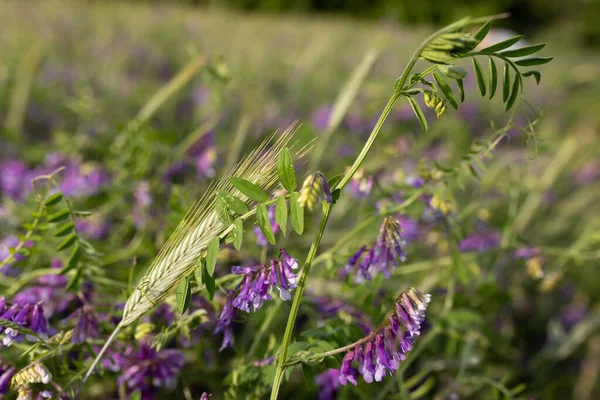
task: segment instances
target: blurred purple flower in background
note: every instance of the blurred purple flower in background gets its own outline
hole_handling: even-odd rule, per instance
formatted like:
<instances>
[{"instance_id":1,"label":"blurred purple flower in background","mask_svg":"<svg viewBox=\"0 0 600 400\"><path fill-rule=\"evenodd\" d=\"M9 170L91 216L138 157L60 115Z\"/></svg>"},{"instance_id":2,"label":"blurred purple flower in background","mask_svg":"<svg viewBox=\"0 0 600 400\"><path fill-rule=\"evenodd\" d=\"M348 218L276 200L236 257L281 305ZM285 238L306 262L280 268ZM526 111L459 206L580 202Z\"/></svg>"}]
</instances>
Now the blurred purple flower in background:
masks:
<instances>
[{"instance_id":1,"label":"blurred purple flower in background","mask_svg":"<svg viewBox=\"0 0 600 400\"><path fill-rule=\"evenodd\" d=\"M368 197L373 187L374 183L374 176L370 175L366 175L363 170L359 169L355 174L348 184L347 188L350 194L357 199L363 199Z\"/></svg>"},{"instance_id":2,"label":"blurred purple flower in background","mask_svg":"<svg viewBox=\"0 0 600 400\"><path fill-rule=\"evenodd\" d=\"M11 380L16 371L16 368L0 357L0 395L6 394L10 385Z\"/></svg>"},{"instance_id":3,"label":"blurred purple flower in background","mask_svg":"<svg viewBox=\"0 0 600 400\"><path fill-rule=\"evenodd\" d=\"M39 303L35 304L29 303L23 304L11 303L7 302L6 297L0 298L0 318L7 320L20 325L44 337L48 333L46 318L44 317L43 306ZM7 347L16 342L20 342L26 339L29 341L38 341L35 337L26 336L22 334L17 330L7 327L0 326L0 334L4 333L2 340L2 344Z\"/></svg>"},{"instance_id":4,"label":"blurred purple flower in background","mask_svg":"<svg viewBox=\"0 0 600 400\"><path fill-rule=\"evenodd\" d=\"M142 395L142 399L147 400L153 399L157 389L162 388L171 389L176 387L177 377L184 364L184 357L181 351L174 349L166 349L158 351L146 342L141 342L138 349L134 349L132 345L127 346L124 352L115 352L110 356L105 359L103 363L104 367L114 372L122 372L117 380L118 384L125 386L128 392L140 391Z\"/></svg>"},{"instance_id":5,"label":"blurred purple flower in background","mask_svg":"<svg viewBox=\"0 0 600 400\"><path fill-rule=\"evenodd\" d=\"M492 231L474 233L468 236L459 243L459 250L462 252L485 252L494 249L499 248L501 241L501 236L498 232Z\"/></svg>"},{"instance_id":6,"label":"blurred purple flower in background","mask_svg":"<svg viewBox=\"0 0 600 400\"><path fill-rule=\"evenodd\" d=\"M7 196L14 200L21 200L29 185L26 178L28 174L28 168L24 163L18 160L8 160L0 163L0 194Z\"/></svg>"},{"instance_id":7,"label":"blurred purple flower in background","mask_svg":"<svg viewBox=\"0 0 600 400\"><path fill-rule=\"evenodd\" d=\"M330 368L319 374L315 376L314 380L318 387L318 400L335 400L338 391L340 387L340 383L339 379L340 375L340 370Z\"/></svg>"},{"instance_id":8,"label":"blurred purple flower in background","mask_svg":"<svg viewBox=\"0 0 600 400\"><path fill-rule=\"evenodd\" d=\"M220 333L224 334L221 346L219 352L228 347L232 349L234 341L232 326L233 319L235 315L235 309L233 305L234 292L230 291L227 296L225 304L218 321L214 332L214 336Z\"/></svg>"},{"instance_id":9,"label":"blurred purple flower in background","mask_svg":"<svg viewBox=\"0 0 600 400\"><path fill-rule=\"evenodd\" d=\"M326 129L328 125L330 117L331 117L332 107L328 105L322 106L316 109L313 114L311 118L312 125L318 132L323 133Z\"/></svg>"}]
</instances>

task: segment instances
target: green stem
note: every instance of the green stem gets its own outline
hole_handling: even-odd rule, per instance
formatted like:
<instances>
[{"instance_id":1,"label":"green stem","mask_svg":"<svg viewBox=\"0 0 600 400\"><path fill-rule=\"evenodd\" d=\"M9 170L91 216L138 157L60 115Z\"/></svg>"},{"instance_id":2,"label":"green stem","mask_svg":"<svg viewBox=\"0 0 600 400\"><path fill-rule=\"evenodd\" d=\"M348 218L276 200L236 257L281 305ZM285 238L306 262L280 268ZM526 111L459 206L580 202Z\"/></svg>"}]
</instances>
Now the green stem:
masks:
<instances>
[{"instance_id":1,"label":"green stem","mask_svg":"<svg viewBox=\"0 0 600 400\"><path fill-rule=\"evenodd\" d=\"M384 110L380 116L367 141L351 167L338 184L335 189L343 190L343 189L358 170L362 164L379 133L384 123L396 102L401 95L397 90L389 100Z\"/></svg>"},{"instance_id":2,"label":"green stem","mask_svg":"<svg viewBox=\"0 0 600 400\"><path fill-rule=\"evenodd\" d=\"M361 166L374 143L386 120L399 97L403 95L403 90L413 68L418 60L421 53L428 45L431 41L441 34L455 29L465 22L462 20L436 32L427 38L419 47L412 56L401 76L394 85L394 92L389 100L361 151L352 165L338 184L332 189L342 191ZM309 271L314 259L330 214L333 205L328 203L324 203L323 208L323 212L316 235L310 249L303 269L301 273L299 283L294 298L291 311L288 319L281 347L271 394L271 400L276 400L278 395L284 372L286 367L285 363L289 344L290 343L296 318Z\"/></svg>"},{"instance_id":3,"label":"green stem","mask_svg":"<svg viewBox=\"0 0 600 400\"><path fill-rule=\"evenodd\" d=\"M271 396L271 400L277 399L284 372L286 367L285 363L288 347L290 343L298 311L306 283L307 277L316 254L330 215L332 205L324 201L323 206L323 211L316 234L316 236L311 246L302 270L300 274L299 284L295 292L294 298L287 323L277 363L277 369L275 375Z\"/></svg>"}]
</instances>

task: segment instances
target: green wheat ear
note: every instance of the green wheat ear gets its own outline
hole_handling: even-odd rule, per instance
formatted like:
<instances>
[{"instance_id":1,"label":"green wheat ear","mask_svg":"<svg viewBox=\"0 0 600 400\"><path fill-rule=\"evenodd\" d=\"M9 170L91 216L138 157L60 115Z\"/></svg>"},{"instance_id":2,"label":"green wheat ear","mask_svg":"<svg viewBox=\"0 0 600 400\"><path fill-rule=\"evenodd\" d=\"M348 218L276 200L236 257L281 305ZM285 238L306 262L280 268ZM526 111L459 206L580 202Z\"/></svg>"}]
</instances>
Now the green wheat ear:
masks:
<instances>
[{"instance_id":1,"label":"green wheat ear","mask_svg":"<svg viewBox=\"0 0 600 400\"><path fill-rule=\"evenodd\" d=\"M162 301L175 290L181 280L191 275L201 259L205 257L210 243L216 238L223 239L232 229L233 225L224 223L217 210L218 196L224 192L242 201L248 211L238 216L244 221L253 215L259 203L250 199L232 185L230 179L234 176L252 183L264 191L272 190L278 179L277 167L279 153L289 145L297 129L296 122L281 134L275 133L270 135L235 167L219 179L211 184L201 199L192 206L160 251L126 302L121 321L91 365L84 378L83 383L87 380L111 343L120 330L135 322ZM305 147L296 152L296 159L302 158L310 148Z\"/></svg>"}]
</instances>

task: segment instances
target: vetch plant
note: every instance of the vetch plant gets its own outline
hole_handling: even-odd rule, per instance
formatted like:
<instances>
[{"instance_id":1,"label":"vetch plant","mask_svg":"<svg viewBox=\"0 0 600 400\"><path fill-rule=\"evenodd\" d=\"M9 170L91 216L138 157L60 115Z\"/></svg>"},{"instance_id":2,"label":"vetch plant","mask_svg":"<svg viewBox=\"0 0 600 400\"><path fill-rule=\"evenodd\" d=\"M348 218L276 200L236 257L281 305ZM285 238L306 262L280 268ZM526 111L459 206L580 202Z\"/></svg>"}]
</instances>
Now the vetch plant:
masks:
<instances>
[{"instance_id":1,"label":"vetch plant","mask_svg":"<svg viewBox=\"0 0 600 400\"><path fill-rule=\"evenodd\" d=\"M489 322L471 308L461 294L473 288L489 291L490 307L508 307L509 302L481 271L510 250L510 263L527 263L525 271L543 285L556 285L559 280L542 269L553 250L529 246L519 229L508 223L499 230L491 215L475 211L476 204L459 211L456 193L486 177L486 161L514 128L524 130L529 137L537 119L520 126L515 122L519 108L527 117L534 109L524 98L525 78L533 77L538 85L542 74L530 68L550 62L552 58L535 56L545 44L514 48L521 35L481 48L495 18L464 18L434 33L417 49L391 88L391 96L349 166L335 165L338 175L315 170L329 171L323 160L378 53L370 52L356 68L333 108L313 156L312 143L295 122L281 133L272 133L234 167L249 125L244 117L227 158L226 168L197 201L193 190L177 183L191 157L203 173L196 174L203 179L219 170L211 136L197 161L194 147L211 129L198 129L180 144L181 163L162 162L144 124L202 68L223 81L226 69L219 61L218 68L207 66L206 56L196 56L190 65L168 82L114 139L103 161L113 169L69 172L70 167L46 170L34 179L33 190L11 177L0 180L2 192L21 202L30 192L34 211L26 216L22 234L2 239L0 270L8 282L0 298L0 350L19 352L19 361L0 359L0 396L11 390L19 399L48 398L71 399L105 390L101 397L116 391L120 398L137 400L154 398L160 391L181 391L185 398L283 398L286 378L291 386L297 384L293 371L302 370L309 391L317 384L320 399L333 399L339 391L351 397L369 397L376 392L380 399L397 390L403 399L417 399L431 394L436 386L440 398L475 394L487 385L508 398L523 391L507 387L514 376L490 377L474 370L490 340L482 333ZM388 164L375 171L368 157L376 143L391 139L381 132L400 100L420 131L430 131L429 114L439 118L462 108L470 76L483 98L499 97L509 121L500 128L493 127L491 138L475 140L466 154L444 166L437 156L412 164L401 177ZM407 380L418 357L433 348L442 336L448 343L444 356L429 362ZM557 263L563 268L568 258L596 242L592 234L579 241ZM403 280L406 275L438 268L417 285ZM513 222L517 216L518 190L511 191L508 220ZM29 170L25 163L9 163L11 175L25 177ZM411 262L413 241L427 257L425 261ZM116 221L108 211L121 208L128 214L127 222ZM96 379L112 380L114 387L91 388ZM518 327L506 327L499 317L492 329L504 332ZM489 305L477 296L473 309ZM83 229L96 221L104 230ZM195 200L187 212L182 204ZM311 217L320 211L316 227ZM345 221L340 229L330 222ZM148 176L155 168L160 178ZM244 240L251 231L256 240ZM467 228L472 217L476 229ZM427 139L434 142L447 133ZM149 165L149 153L157 165Z\"/></svg>"}]
</instances>

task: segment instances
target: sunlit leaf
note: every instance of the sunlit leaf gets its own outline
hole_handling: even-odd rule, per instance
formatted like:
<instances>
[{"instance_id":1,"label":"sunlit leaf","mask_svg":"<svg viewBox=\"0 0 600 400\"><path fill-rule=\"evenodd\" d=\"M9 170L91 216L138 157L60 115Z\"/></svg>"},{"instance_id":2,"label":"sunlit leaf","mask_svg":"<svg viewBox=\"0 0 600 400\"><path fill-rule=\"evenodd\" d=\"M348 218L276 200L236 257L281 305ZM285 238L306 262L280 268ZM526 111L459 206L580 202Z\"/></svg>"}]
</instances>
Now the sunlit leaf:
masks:
<instances>
[{"instance_id":1,"label":"sunlit leaf","mask_svg":"<svg viewBox=\"0 0 600 400\"><path fill-rule=\"evenodd\" d=\"M545 64L549 62L554 58L552 57L534 57L532 58L528 58L515 61L515 64L519 66L534 66L541 65Z\"/></svg>"},{"instance_id":2,"label":"sunlit leaf","mask_svg":"<svg viewBox=\"0 0 600 400\"><path fill-rule=\"evenodd\" d=\"M286 147L280 151L278 158L278 173L279 179L284 188L290 193L294 191L296 186L296 179L294 169L292 156L290 150Z\"/></svg>"},{"instance_id":3,"label":"sunlit leaf","mask_svg":"<svg viewBox=\"0 0 600 400\"><path fill-rule=\"evenodd\" d=\"M215 208L217 215L219 219L224 225L228 225L231 224L231 216L229 210L225 204L221 197L217 197L215 204Z\"/></svg>"},{"instance_id":4,"label":"sunlit leaf","mask_svg":"<svg viewBox=\"0 0 600 400\"><path fill-rule=\"evenodd\" d=\"M510 67L506 62L504 66L503 83L503 102L507 102L508 99L510 94Z\"/></svg>"},{"instance_id":5,"label":"sunlit leaf","mask_svg":"<svg viewBox=\"0 0 600 400\"><path fill-rule=\"evenodd\" d=\"M205 264L203 264L202 272L203 276L202 277L204 284L205 288L206 288L209 300L213 301L215 290L215 281L214 277L210 274L209 273L207 268Z\"/></svg>"},{"instance_id":6,"label":"sunlit leaf","mask_svg":"<svg viewBox=\"0 0 600 400\"><path fill-rule=\"evenodd\" d=\"M515 77L514 83L513 83L510 96L506 104L506 109L507 111L512 107L516 100L519 94L520 90L520 85L518 77Z\"/></svg>"},{"instance_id":7,"label":"sunlit leaf","mask_svg":"<svg viewBox=\"0 0 600 400\"><path fill-rule=\"evenodd\" d=\"M423 129L426 131L428 130L428 124L423 112L417 102L411 97L407 97L412 109L420 123Z\"/></svg>"},{"instance_id":8,"label":"sunlit leaf","mask_svg":"<svg viewBox=\"0 0 600 400\"><path fill-rule=\"evenodd\" d=\"M259 227L269 243L274 245L276 242L275 238L270 221L268 216L268 212L267 208L265 204L259 204L256 210L257 224L258 222Z\"/></svg>"},{"instance_id":9,"label":"sunlit leaf","mask_svg":"<svg viewBox=\"0 0 600 400\"><path fill-rule=\"evenodd\" d=\"M72 232L74 228L74 224L70 221L69 221L58 228L54 235L56 237L62 237L67 235Z\"/></svg>"},{"instance_id":10,"label":"sunlit leaf","mask_svg":"<svg viewBox=\"0 0 600 400\"><path fill-rule=\"evenodd\" d=\"M290 199L290 213L291 223L293 228L295 232L301 235L304 230L304 209L298 202L299 196L299 192L292 192Z\"/></svg>"},{"instance_id":11,"label":"sunlit leaf","mask_svg":"<svg viewBox=\"0 0 600 400\"><path fill-rule=\"evenodd\" d=\"M545 43L527 46L512 50L508 50L498 53L509 58L518 57L522 57L534 54L540 50L545 47Z\"/></svg>"},{"instance_id":12,"label":"sunlit leaf","mask_svg":"<svg viewBox=\"0 0 600 400\"><path fill-rule=\"evenodd\" d=\"M489 90L490 88L489 98L492 99L495 93L497 86L498 78L496 65L492 58L490 56L489 61L489 67L490 71L489 80Z\"/></svg>"},{"instance_id":13,"label":"sunlit leaf","mask_svg":"<svg viewBox=\"0 0 600 400\"><path fill-rule=\"evenodd\" d=\"M243 229L243 223L242 219L239 217L233 221L233 243L234 247L236 250L240 250L242 243L244 230Z\"/></svg>"},{"instance_id":14,"label":"sunlit leaf","mask_svg":"<svg viewBox=\"0 0 600 400\"><path fill-rule=\"evenodd\" d=\"M476 58L472 58L473 66L476 77L477 83L482 97L486 95L486 83L483 71L479 63Z\"/></svg>"},{"instance_id":15,"label":"sunlit leaf","mask_svg":"<svg viewBox=\"0 0 600 400\"><path fill-rule=\"evenodd\" d=\"M218 197L223 201L227 208L235 213L240 214L244 214L248 212L248 208L244 202L240 199L222 190L218 190L217 193Z\"/></svg>"},{"instance_id":16,"label":"sunlit leaf","mask_svg":"<svg viewBox=\"0 0 600 400\"><path fill-rule=\"evenodd\" d=\"M205 261L205 266L208 274L212 277L214 273L215 268L217 259L217 255L219 250L220 242L218 237L214 237L211 241L208 247L206 256Z\"/></svg>"},{"instance_id":17,"label":"sunlit leaf","mask_svg":"<svg viewBox=\"0 0 600 400\"><path fill-rule=\"evenodd\" d=\"M68 248L75 243L75 242L77 238L78 237L76 233L73 233L68 236L61 242L57 248L58 251L60 251Z\"/></svg>"},{"instance_id":18,"label":"sunlit leaf","mask_svg":"<svg viewBox=\"0 0 600 400\"><path fill-rule=\"evenodd\" d=\"M483 25L481 27L473 36L473 38L479 41L481 41L486 37L489 32L492 25L492 20L489 20Z\"/></svg>"},{"instance_id":19,"label":"sunlit leaf","mask_svg":"<svg viewBox=\"0 0 600 400\"><path fill-rule=\"evenodd\" d=\"M521 40L523 36L522 35L518 35L497 43L481 50L481 52L486 53L495 53L508 48L512 46Z\"/></svg>"},{"instance_id":20,"label":"sunlit leaf","mask_svg":"<svg viewBox=\"0 0 600 400\"><path fill-rule=\"evenodd\" d=\"M277 200L275 210L275 219L281 230L284 236L286 235L288 216L287 202L284 196L280 196Z\"/></svg>"},{"instance_id":21,"label":"sunlit leaf","mask_svg":"<svg viewBox=\"0 0 600 400\"><path fill-rule=\"evenodd\" d=\"M44 203L47 206L51 206L56 204L60 202L63 197L61 193L55 193L47 198Z\"/></svg>"},{"instance_id":22,"label":"sunlit leaf","mask_svg":"<svg viewBox=\"0 0 600 400\"><path fill-rule=\"evenodd\" d=\"M522 76L526 77L533 76L535 79L537 84L539 85L541 78L541 74L539 71L535 70L531 70L523 73Z\"/></svg>"},{"instance_id":23,"label":"sunlit leaf","mask_svg":"<svg viewBox=\"0 0 600 400\"><path fill-rule=\"evenodd\" d=\"M459 92L460 102L463 103L465 99L464 87L463 80L461 79L459 80L457 80L457 84Z\"/></svg>"},{"instance_id":24,"label":"sunlit leaf","mask_svg":"<svg viewBox=\"0 0 600 400\"><path fill-rule=\"evenodd\" d=\"M450 87L446 81L440 75L433 71L433 75L434 79L446 98L448 102L454 109L458 109L458 105L453 93Z\"/></svg>"},{"instance_id":25,"label":"sunlit leaf","mask_svg":"<svg viewBox=\"0 0 600 400\"><path fill-rule=\"evenodd\" d=\"M464 79L467 75L467 71L462 68L454 66L443 65L439 65L438 68L441 72L450 78L456 80Z\"/></svg>"},{"instance_id":26,"label":"sunlit leaf","mask_svg":"<svg viewBox=\"0 0 600 400\"><path fill-rule=\"evenodd\" d=\"M66 208L55 213L50 215L48 218L48 222L54 223L57 222L67 219L70 215L70 210Z\"/></svg>"},{"instance_id":27,"label":"sunlit leaf","mask_svg":"<svg viewBox=\"0 0 600 400\"><path fill-rule=\"evenodd\" d=\"M258 202L266 202L269 198L267 193L259 187L251 182L238 177L231 177L230 181L233 186L249 198Z\"/></svg>"},{"instance_id":28,"label":"sunlit leaf","mask_svg":"<svg viewBox=\"0 0 600 400\"><path fill-rule=\"evenodd\" d=\"M176 289L176 302L178 310L182 315L188 308L190 303L191 295L191 289L189 279L186 277L181 280Z\"/></svg>"}]
</instances>

